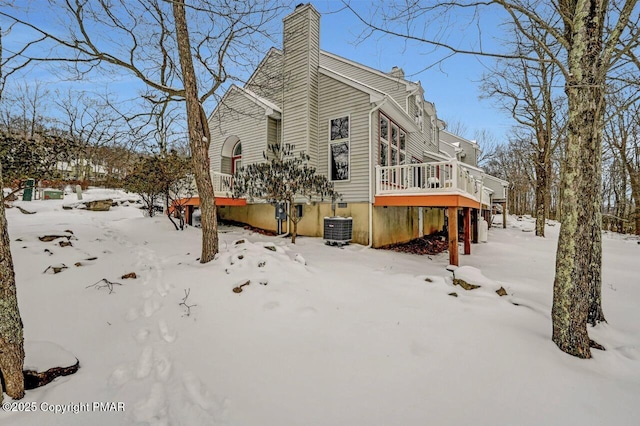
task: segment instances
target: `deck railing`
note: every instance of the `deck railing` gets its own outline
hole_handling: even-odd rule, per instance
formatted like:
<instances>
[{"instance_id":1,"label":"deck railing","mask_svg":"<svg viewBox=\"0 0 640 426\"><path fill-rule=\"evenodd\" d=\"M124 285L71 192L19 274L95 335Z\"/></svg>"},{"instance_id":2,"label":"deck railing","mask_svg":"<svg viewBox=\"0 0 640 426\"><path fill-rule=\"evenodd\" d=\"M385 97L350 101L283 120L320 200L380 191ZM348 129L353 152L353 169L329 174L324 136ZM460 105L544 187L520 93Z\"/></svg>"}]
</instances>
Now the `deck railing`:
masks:
<instances>
[{"instance_id":1,"label":"deck railing","mask_svg":"<svg viewBox=\"0 0 640 426\"><path fill-rule=\"evenodd\" d=\"M213 187L215 196L218 196L230 198L232 197L233 189L233 175L216 172L211 172Z\"/></svg>"},{"instance_id":2,"label":"deck railing","mask_svg":"<svg viewBox=\"0 0 640 426\"><path fill-rule=\"evenodd\" d=\"M477 201L481 201L483 192L482 180L473 176L468 169L453 159L452 161L421 163L391 166L376 166L376 195L411 195L457 193L469 196Z\"/></svg>"}]
</instances>

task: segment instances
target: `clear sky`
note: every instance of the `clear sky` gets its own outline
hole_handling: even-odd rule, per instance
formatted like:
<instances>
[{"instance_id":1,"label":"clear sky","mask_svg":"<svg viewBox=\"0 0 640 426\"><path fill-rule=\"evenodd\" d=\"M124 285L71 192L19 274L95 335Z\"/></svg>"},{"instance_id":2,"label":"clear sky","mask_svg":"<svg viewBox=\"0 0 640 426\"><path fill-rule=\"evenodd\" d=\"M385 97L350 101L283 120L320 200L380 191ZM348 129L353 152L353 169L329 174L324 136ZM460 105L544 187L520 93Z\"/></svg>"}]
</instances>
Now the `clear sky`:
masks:
<instances>
[{"instance_id":1,"label":"clear sky","mask_svg":"<svg viewBox=\"0 0 640 426\"><path fill-rule=\"evenodd\" d=\"M316 0L311 3L321 14L321 48L325 50L374 68L387 72L395 65L404 69L407 80L420 81L425 89L425 99L436 104L438 116L446 121L462 123L468 130L466 137L472 138L476 130L486 129L495 135L499 141L505 141L513 122L504 112L496 108L491 100L480 99L480 80L483 73L492 62L491 58L482 58L469 55L456 55L424 71L445 55L445 51L433 52L430 47L416 43L408 43L396 38L373 36L359 43L357 41L364 27L351 12L343 9L343 3L338 0ZM462 28L457 36L473 40L477 39L477 33L473 27L468 30ZM497 26L498 16L482 16L485 27L490 25ZM354 1L354 6L364 11L371 2L367 1ZM492 48L486 44L491 41L490 35L483 34L485 50ZM467 25L464 21L461 26Z\"/></svg>"},{"instance_id":2,"label":"clear sky","mask_svg":"<svg viewBox=\"0 0 640 426\"><path fill-rule=\"evenodd\" d=\"M439 59L447 53L443 50L436 52L424 44L407 42L396 38L375 36L357 42L364 27L350 11L346 10L341 0L316 0L311 2L321 14L321 49L386 72L394 66L402 67L408 80L421 81L427 101L435 103L439 118L451 123L460 122L468 131L461 136L472 138L477 130L489 130L500 142L505 141L513 121L503 112L497 109L490 100L480 100L480 80L487 64L491 64L491 59L459 54L438 64ZM110 73L93 76L87 90L95 90L103 84L110 86L107 90L133 94L140 83L131 75ZM429 28L449 32L448 40L465 43L469 47L478 41L478 30L463 20L452 22L429 24ZM83 83L77 81L64 83L43 68L30 70L21 81L26 82L38 80L47 84L47 88L52 91L58 89L64 94L66 86L81 87ZM352 5L365 14L371 11L371 1L352 0ZM495 28L499 18L486 13L480 17L486 28ZM281 20L275 23L274 45L280 49L282 27ZM483 34L483 47L492 42L490 30ZM44 22L49 18L36 13L35 18ZM8 38L2 42L10 44L12 39ZM295 4L282 17L293 11ZM418 23L418 27L426 27L426 24ZM17 78L13 83L21 83ZM13 37L21 35L14 32ZM25 33L24 38L31 37Z\"/></svg>"}]
</instances>

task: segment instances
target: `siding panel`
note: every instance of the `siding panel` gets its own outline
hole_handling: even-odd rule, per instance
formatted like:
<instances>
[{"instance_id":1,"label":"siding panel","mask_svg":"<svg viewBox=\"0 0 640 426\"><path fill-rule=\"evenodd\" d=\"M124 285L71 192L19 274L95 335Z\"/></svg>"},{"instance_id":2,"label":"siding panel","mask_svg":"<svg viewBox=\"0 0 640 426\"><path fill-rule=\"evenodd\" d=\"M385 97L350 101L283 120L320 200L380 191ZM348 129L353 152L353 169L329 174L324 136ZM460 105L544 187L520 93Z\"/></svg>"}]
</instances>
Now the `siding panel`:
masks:
<instances>
[{"instance_id":1,"label":"siding panel","mask_svg":"<svg viewBox=\"0 0 640 426\"><path fill-rule=\"evenodd\" d=\"M211 136L211 142L209 150L209 157L211 161L211 172L217 172L230 173L230 163L229 156L223 157L223 146L226 140L230 137L236 136L242 142L242 156L243 164L255 163L264 161L263 153L267 147L267 117L263 109L238 92L231 92L225 99L225 103L220 105L209 121Z\"/></svg>"},{"instance_id":2,"label":"siding panel","mask_svg":"<svg viewBox=\"0 0 640 426\"><path fill-rule=\"evenodd\" d=\"M335 190L343 194L343 202L357 202L368 201L369 193L369 183L368 179L369 167L369 112L371 108L369 101L369 95L350 87L327 76L320 75L319 84L320 93L319 106L319 141L318 172L325 175L329 174L329 141L330 137L329 120L349 115L350 119L350 181L334 181Z\"/></svg>"}]
</instances>

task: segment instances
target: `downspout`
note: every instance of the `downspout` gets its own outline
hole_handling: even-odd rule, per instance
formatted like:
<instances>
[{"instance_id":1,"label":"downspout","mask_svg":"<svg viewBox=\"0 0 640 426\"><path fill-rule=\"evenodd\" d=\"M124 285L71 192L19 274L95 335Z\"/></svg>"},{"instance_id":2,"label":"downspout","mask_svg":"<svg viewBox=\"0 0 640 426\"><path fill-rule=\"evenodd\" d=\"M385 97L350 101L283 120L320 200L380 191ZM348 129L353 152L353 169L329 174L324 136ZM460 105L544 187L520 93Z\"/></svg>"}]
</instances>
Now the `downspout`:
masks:
<instances>
[{"instance_id":1,"label":"downspout","mask_svg":"<svg viewBox=\"0 0 640 426\"><path fill-rule=\"evenodd\" d=\"M423 207L418 207L418 237L422 237L424 234L424 214ZM421 86L418 82L416 89L409 93L406 98L406 111L409 115L409 99L416 94L421 90ZM424 99L421 100L424 102ZM423 112L424 115L424 109Z\"/></svg>"},{"instance_id":2,"label":"downspout","mask_svg":"<svg viewBox=\"0 0 640 426\"><path fill-rule=\"evenodd\" d=\"M374 198L373 189L374 183L372 178L373 174L373 161L372 138L372 114L377 111L385 104L389 97L385 95L385 97L373 108L369 111L369 128L368 147L369 165L368 169L369 185L369 201L368 205L369 219L368 227L369 239L369 244L365 247L371 248L373 244L373 206Z\"/></svg>"}]
</instances>

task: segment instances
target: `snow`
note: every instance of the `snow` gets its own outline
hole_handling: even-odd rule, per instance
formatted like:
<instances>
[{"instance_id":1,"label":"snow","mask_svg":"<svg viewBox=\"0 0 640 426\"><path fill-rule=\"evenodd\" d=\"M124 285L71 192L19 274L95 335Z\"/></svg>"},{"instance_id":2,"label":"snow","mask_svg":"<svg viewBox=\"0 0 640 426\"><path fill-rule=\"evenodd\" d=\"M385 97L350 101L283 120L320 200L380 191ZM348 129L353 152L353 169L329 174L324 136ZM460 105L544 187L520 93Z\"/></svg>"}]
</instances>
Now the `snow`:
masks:
<instances>
[{"instance_id":1,"label":"snow","mask_svg":"<svg viewBox=\"0 0 640 426\"><path fill-rule=\"evenodd\" d=\"M24 347L25 351L24 370L30 370L38 372L42 372L54 367L68 367L76 364L77 360L69 351L52 342L32 341L26 341Z\"/></svg>"},{"instance_id":2,"label":"snow","mask_svg":"<svg viewBox=\"0 0 640 426\"><path fill-rule=\"evenodd\" d=\"M559 351L551 341L550 311L558 226L547 226L547 239L534 237L532 218L510 218L507 229L491 227L488 244L473 244L471 256L460 256L461 266L454 271L457 278L481 281L483 288L467 291L453 284L446 253L429 257L369 249L359 245L327 246L322 239L299 237L293 246L288 239L260 235L240 228L220 228L220 252L212 263L199 264L201 230L190 227L179 233L165 217L145 218L135 206L118 205L107 212L62 209L62 204L75 201L75 193L64 199L15 203L38 214L24 215L14 208L7 211L28 360L38 357L40 365L50 364L56 352L80 359L80 371L28 392L22 402L35 402L36 412L0 412L2 425L167 424L202 425L387 425L602 424L635 425L640 417L640 271L638 238L604 233L603 306L608 322L590 330L590 336L608 350L593 352L593 360L578 360ZM40 242L38 236L63 233L73 231L72 246L60 247L58 241ZM128 199L129 195L90 190L83 197ZM62 264L69 267L57 274L43 274L47 267ZM38 349L36 341L60 347L60 351ZM124 412L116 405L93 405L93 401L123 403ZM118 285L90 287L103 278ZM503 286L509 295L500 298L493 289ZM46 410L51 407L66 408L60 415ZM120 278L135 271L137 279ZM248 282L238 294L231 290Z\"/></svg>"}]
</instances>

